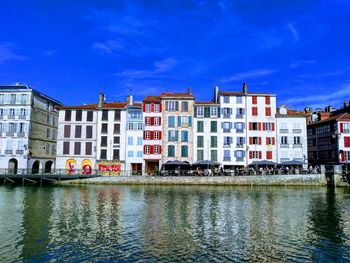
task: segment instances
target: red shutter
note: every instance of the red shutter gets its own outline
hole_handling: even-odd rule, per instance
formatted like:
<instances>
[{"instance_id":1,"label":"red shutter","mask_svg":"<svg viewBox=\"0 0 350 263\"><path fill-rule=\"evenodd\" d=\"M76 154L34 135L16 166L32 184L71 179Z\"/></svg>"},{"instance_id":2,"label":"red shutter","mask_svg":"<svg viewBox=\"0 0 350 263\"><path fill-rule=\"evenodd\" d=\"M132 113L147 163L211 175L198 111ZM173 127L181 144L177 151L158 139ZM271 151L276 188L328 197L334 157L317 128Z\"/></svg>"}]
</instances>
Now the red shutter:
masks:
<instances>
[{"instance_id":1,"label":"red shutter","mask_svg":"<svg viewBox=\"0 0 350 263\"><path fill-rule=\"evenodd\" d=\"M271 97L267 96L265 98L265 104L270 104L270 98Z\"/></svg>"},{"instance_id":2,"label":"red shutter","mask_svg":"<svg viewBox=\"0 0 350 263\"><path fill-rule=\"evenodd\" d=\"M160 131L158 132L159 140L163 139L162 138L162 132Z\"/></svg>"},{"instance_id":3,"label":"red shutter","mask_svg":"<svg viewBox=\"0 0 350 263\"><path fill-rule=\"evenodd\" d=\"M154 131L150 131L150 140L154 140Z\"/></svg>"},{"instance_id":4,"label":"red shutter","mask_svg":"<svg viewBox=\"0 0 350 263\"><path fill-rule=\"evenodd\" d=\"M143 134L143 140L146 140L146 131L144 131Z\"/></svg>"},{"instance_id":5,"label":"red shutter","mask_svg":"<svg viewBox=\"0 0 350 263\"><path fill-rule=\"evenodd\" d=\"M249 151L249 158L252 159L253 157L253 152L251 151Z\"/></svg>"},{"instance_id":6,"label":"red shutter","mask_svg":"<svg viewBox=\"0 0 350 263\"><path fill-rule=\"evenodd\" d=\"M162 103L160 103L159 106L159 111L162 112Z\"/></svg>"},{"instance_id":7,"label":"red shutter","mask_svg":"<svg viewBox=\"0 0 350 263\"><path fill-rule=\"evenodd\" d=\"M272 137L272 145L275 145L275 137Z\"/></svg>"},{"instance_id":8,"label":"red shutter","mask_svg":"<svg viewBox=\"0 0 350 263\"><path fill-rule=\"evenodd\" d=\"M267 107L266 109L265 107L265 115L267 116L271 116L271 108Z\"/></svg>"},{"instance_id":9,"label":"red shutter","mask_svg":"<svg viewBox=\"0 0 350 263\"><path fill-rule=\"evenodd\" d=\"M267 151L266 154L267 159L272 159L272 151Z\"/></svg>"},{"instance_id":10,"label":"red shutter","mask_svg":"<svg viewBox=\"0 0 350 263\"><path fill-rule=\"evenodd\" d=\"M260 132L261 128L261 122L258 122L258 129Z\"/></svg>"},{"instance_id":11,"label":"red shutter","mask_svg":"<svg viewBox=\"0 0 350 263\"><path fill-rule=\"evenodd\" d=\"M154 112L154 103L151 103L150 110L152 112Z\"/></svg>"},{"instance_id":12,"label":"red shutter","mask_svg":"<svg viewBox=\"0 0 350 263\"><path fill-rule=\"evenodd\" d=\"M150 145L150 154L154 154L154 146L152 145Z\"/></svg>"},{"instance_id":13,"label":"red shutter","mask_svg":"<svg viewBox=\"0 0 350 263\"><path fill-rule=\"evenodd\" d=\"M252 145L253 143L253 138L251 137L249 137L249 144Z\"/></svg>"},{"instance_id":14,"label":"red shutter","mask_svg":"<svg viewBox=\"0 0 350 263\"><path fill-rule=\"evenodd\" d=\"M153 126L154 124L154 117L150 117L150 125Z\"/></svg>"},{"instance_id":15,"label":"red shutter","mask_svg":"<svg viewBox=\"0 0 350 263\"><path fill-rule=\"evenodd\" d=\"M159 146L159 154L163 153L162 152L161 146L159 144L158 148Z\"/></svg>"},{"instance_id":16,"label":"red shutter","mask_svg":"<svg viewBox=\"0 0 350 263\"><path fill-rule=\"evenodd\" d=\"M143 103L142 107L143 105L143 112L147 111L146 110L146 103Z\"/></svg>"},{"instance_id":17,"label":"red shutter","mask_svg":"<svg viewBox=\"0 0 350 263\"><path fill-rule=\"evenodd\" d=\"M345 161L345 153L343 150L341 153L341 161Z\"/></svg>"},{"instance_id":18,"label":"red shutter","mask_svg":"<svg viewBox=\"0 0 350 263\"><path fill-rule=\"evenodd\" d=\"M266 137L266 145L269 145L269 139L270 138Z\"/></svg>"},{"instance_id":19,"label":"red shutter","mask_svg":"<svg viewBox=\"0 0 350 263\"><path fill-rule=\"evenodd\" d=\"M275 129L275 123L272 123L272 131L276 130Z\"/></svg>"},{"instance_id":20,"label":"red shutter","mask_svg":"<svg viewBox=\"0 0 350 263\"><path fill-rule=\"evenodd\" d=\"M260 137L258 137L258 144L261 145L262 143L262 138Z\"/></svg>"},{"instance_id":21,"label":"red shutter","mask_svg":"<svg viewBox=\"0 0 350 263\"><path fill-rule=\"evenodd\" d=\"M252 104L257 104L257 98L258 97L254 96L252 98Z\"/></svg>"},{"instance_id":22,"label":"red shutter","mask_svg":"<svg viewBox=\"0 0 350 263\"><path fill-rule=\"evenodd\" d=\"M343 127L343 123L340 123L340 133L343 133L344 128Z\"/></svg>"},{"instance_id":23,"label":"red shutter","mask_svg":"<svg viewBox=\"0 0 350 263\"><path fill-rule=\"evenodd\" d=\"M161 123L161 117L158 117L159 125L160 127Z\"/></svg>"},{"instance_id":24,"label":"red shutter","mask_svg":"<svg viewBox=\"0 0 350 263\"><path fill-rule=\"evenodd\" d=\"M143 153L146 154L146 145L144 145L143 149Z\"/></svg>"},{"instance_id":25,"label":"red shutter","mask_svg":"<svg viewBox=\"0 0 350 263\"><path fill-rule=\"evenodd\" d=\"M253 126L251 121L250 123L249 121L249 130L252 130L252 126Z\"/></svg>"},{"instance_id":26,"label":"red shutter","mask_svg":"<svg viewBox=\"0 0 350 263\"><path fill-rule=\"evenodd\" d=\"M262 152L261 151L257 152L259 153L259 159L262 159Z\"/></svg>"},{"instance_id":27,"label":"red shutter","mask_svg":"<svg viewBox=\"0 0 350 263\"><path fill-rule=\"evenodd\" d=\"M344 137L344 147L350 147L350 137Z\"/></svg>"},{"instance_id":28,"label":"red shutter","mask_svg":"<svg viewBox=\"0 0 350 263\"><path fill-rule=\"evenodd\" d=\"M262 130L265 131L266 129L266 123L262 123Z\"/></svg>"}]
</instances>

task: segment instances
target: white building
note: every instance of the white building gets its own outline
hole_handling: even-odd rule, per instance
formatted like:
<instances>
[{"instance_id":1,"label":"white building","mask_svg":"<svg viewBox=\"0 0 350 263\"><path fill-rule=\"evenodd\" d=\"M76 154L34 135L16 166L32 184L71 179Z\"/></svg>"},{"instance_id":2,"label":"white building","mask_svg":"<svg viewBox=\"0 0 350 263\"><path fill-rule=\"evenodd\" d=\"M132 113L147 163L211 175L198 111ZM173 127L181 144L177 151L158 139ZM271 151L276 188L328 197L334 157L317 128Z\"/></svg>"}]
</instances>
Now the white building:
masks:
<instances>
[{"instance_id":1,"label":"white building","mask_svg":"<svg viewBox=\"0 0 350 263\"><path fill-rule=\"evenodd\" d=\"M56 154L57 120L58 115L55 107L62 104L40 92L25 85L17 84L13 86L0 86L0 169L8 169L12 172L25 172L18 169L27 169L31 173L37 173L43 169L42 171L49 172L53 168Z\"/></svg>"},{"instance_id":2,"label":"white building","mask_svg":"<svg viewBox=\"0 0 350 263\"><path fill-rule=\"evenodd\" d=\"M97 117L96 104L91 105L71 106L60 106L59 109L58 134L57 141L57 146L56 169L65 170L72 174L81 172L85 174L90 174L96 167L96 159Z\"/></svg>"}]
</instances>

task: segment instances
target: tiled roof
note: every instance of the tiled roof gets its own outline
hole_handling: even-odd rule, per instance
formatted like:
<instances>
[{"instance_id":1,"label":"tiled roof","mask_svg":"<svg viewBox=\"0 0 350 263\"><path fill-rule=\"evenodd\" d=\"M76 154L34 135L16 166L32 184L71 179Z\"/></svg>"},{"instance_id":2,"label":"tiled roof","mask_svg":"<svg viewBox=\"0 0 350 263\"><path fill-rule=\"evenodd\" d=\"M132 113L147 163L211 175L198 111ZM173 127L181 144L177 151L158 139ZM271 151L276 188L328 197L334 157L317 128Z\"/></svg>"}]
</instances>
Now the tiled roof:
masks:
<instances>
[{"instance_id":1,"label":"tiled roof","mask_svg":"<svg viewBox=\"0 0 350 263\"><path fill-rule=\"evenodd\" d=\"M275 96L277 95L265 92L247 92L247 94L242 93L244 92L230 91L220 91L219 93L220 95L224 95L225 97L225 95L229 96L238 95L242 96L247 95L262 95Z\"/></svg>"},{"instance_id":2,"label":"tiled roof","mask_svg":"<svg viewBox=\"0 0 350 263\"><path fill-rule=\"evenodd\" d=\"M57 106L58 109L92 109L90 110L99 109L120 109L125 108L125 106L129 103L125 102L105 102L104 104L103 102L103 107L98 107L98 104L88 104L84 105L68 106ZM133 105L137 106L141 106L141 103L136 103Z\"/></svg>"},{"instance_id":3,"label":"tiled roof","mask_svg":"<svg viewBox=\"0 0 350 263\"><path fill-rule=\"evenodd\" d=\"M217 105L219 104L212 101L203 102L195 101L194 104L203 105L209 104L212 105Z\"/></svg>"},{"instance_id":4,"label":"tiled roof","mask_svg":"<svg viewBox=\"0 0 350 263\"><path fill-rule=\"evenodd\" d=\"M102 104L104 105L101 107L102 109L105 108L110 108L115 109L113 108L121 109L128 105L128 102L107 102Z\"/></svg>"},{"instance_id":5,"label":"tiled roof","mask_svg":"<svg viewBox=\"0 0 350 263\"><path fill-rule=\"evenodd\" d=\"M276 117L307 117L307 114L302 111L293 110L289 109L287 109L287 114L284 114L276 113Z\"/></svg>"},{"instance_id":6,"label":"tiled roof","mask_svg":"<svg viewBox=\"0 0 350 263\"><path fill-rule=\"evenodd\" d=\"M162 92L161 97L182 97L193 98L195 97L191 94L185 93L163 93Z\"/></svg>"},{"instance_id":7,"label":"tiled roof","mask_svg":"<svg viewBox=\"0 0 350 263\"><path fill-rule=\"evenodd\" d=\"M146 96L143 100L143 102L160 102L161 98L160 96Z\"/></svg>"},{"instance_id":8,"label":"tiled roof","mask_svg":"<svg viewBox=\"0 0 350 263\"><path fill-rule=\"evenodd\" d=\"M336 115L323 120L318 121L313 123L307 124L310 125L316 125L322 123L333 121L335 120L336 121L350 121L350 113L343 113Z\"/></svg>"},{"instance_id":9,"label":"tiled roof","mask_svg":"<svg viewBox=\"0 0 350 263\"><path fill-rule=\"evenodd\" d=\"M55 108L60 109L90 109L92 110L97 108L97 104L87 104L85 105L68 106L66 105L62 106L58 106Z\"/></svg>"}]
</instances>

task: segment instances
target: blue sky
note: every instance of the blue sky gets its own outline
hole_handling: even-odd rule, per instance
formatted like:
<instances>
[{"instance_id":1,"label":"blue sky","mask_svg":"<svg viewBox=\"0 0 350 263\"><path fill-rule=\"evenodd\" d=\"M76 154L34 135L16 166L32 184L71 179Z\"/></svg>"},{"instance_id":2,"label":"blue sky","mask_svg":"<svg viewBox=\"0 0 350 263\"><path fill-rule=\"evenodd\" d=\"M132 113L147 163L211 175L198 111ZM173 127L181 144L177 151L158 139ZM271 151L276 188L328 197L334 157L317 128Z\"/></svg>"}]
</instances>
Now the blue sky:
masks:
<instances>
[{"instance_id":1,"label":"blue sky","mask_svg":"<svg viewBox=\"0 0 350 263\"><path fill-rule=\"evenodd\" d=\"M290 108L302 108L306 106L323 107L328 104L340 107L345 99L350 100L350 1L344 0L323 1L303 0L282 1L278 0L196 1L141 0L137 1L95 0L76 1L62 0L39 1L1 0L0 5L0 84L13 84L18 81L42 91L66 104L96 103L99 91L104 91L109 101L124 100L128 93L132 93L140 100L146 95L157 95L163 91L185 92L190 85L198 101L212 99L213 88L218 82L221 90L241 90L243 81L247 82L249 91L264 91L278 94L278 104L288 104Z\"/></svg>"}]
</instances>

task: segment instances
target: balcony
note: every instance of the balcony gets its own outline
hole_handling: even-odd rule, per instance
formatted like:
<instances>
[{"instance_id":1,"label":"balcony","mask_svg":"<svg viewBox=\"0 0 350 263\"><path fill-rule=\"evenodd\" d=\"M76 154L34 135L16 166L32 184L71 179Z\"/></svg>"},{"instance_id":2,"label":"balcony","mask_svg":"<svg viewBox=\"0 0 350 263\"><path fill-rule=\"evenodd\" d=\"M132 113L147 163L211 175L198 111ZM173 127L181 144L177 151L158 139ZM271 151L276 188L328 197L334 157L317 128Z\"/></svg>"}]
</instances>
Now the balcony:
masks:
<instances>
[{"instance_id":1,"label":"balcony","mask_svg":"<svg viewBox=\"0 0 350 263\"><path fill-rule=\"evenodd\" d=\"M5 154L13 154L13 150L5 150Z\"/></svg>"},{"instance_id":2,"label":"balcony","mask_svg":"<svg viewBox=\"0 0 350 263\"><path fill-rule=\"evenodd\" d=\"M300 129L294 129L293 128L292 133L300 133L303 131Z\"/></svg>"},{"instance_id":3,"label":"balcony","mask_svg":"<svg viewBox=\"0 0 350 263\"><path fill-rule=\"evenodd\" d=\"M244 145L242 144L238 144L237 143L236 148L244 148Z\"/></svg>"},{"instance_id":4,"label":"balcony","mask_svg":"<svg viewBox=\"0 0 350 263\"><path fill-rule=\"evenodd\" d=\"M0 115L0 119L3 119L3 115Z\"/></svg>"},{"instance_id":5,"label":"balcony","mask_svg":"<svg viewBox=\"0 0 350 263\"><path fill-rule=\"evenodd\" d=\"M243 162L244 160L243 156L242 158L238 158L237 156L236 161L239 162Z\"/></svg>"},{"instance_id":6,"label":"balcony","mask_svg":"<svg viewBox=\"0 0 350 263\"><path fill-rule=\"evenodd\" d=\"M17 137L25 137L25 133L23 132L18 132L17 135Z\"/></svg>"},{"instance_id":7,"label":"balcony","mask_svg":"<svg viewBox=\"0 0 350 263\"><path fill-rule=\"evenodd\" d=\"M231 161L231 157L225 157L224 156L223 161Z\"/></svg>"},{"instance_id":8,"label":"balcony","mask_svg":"<svg viewBox=\"0 0 350 263\"><path fill-rule=\"evenodd\" d=\"M291 160L288 158L280 158L280 162L285 162Z\"/></svg>"},{"instance_id":9,"label":"balcony","mask_svg":"<svg viewBox=\"0 0 350 263\"><path fill-rule=\"evenodd\" d=\"M242 129L236 129L236 133L243 133L245 131Z\"/></svg>"},{"instance_id":10,"label":"balcony","mask_svg":"<svg viewBox=\"0 0 350 263\"><path fill-rule=\"evenodd\" d=\"M236 117L236 119L243 119L244 117L244 115L242 114L237 114Z\"/></svg>"},{"instance_id":11,"label":"balcony","mask_svg":"<svg viewBox=\"0 0 350 263\"><path fill-rule=\"evenodd\" d=\"M7 118L10 119L15 119L15 115L8 115Z\"/></svg>"},{"instance_id":12,"label":"balcony","mask_svg":"<svg viewBox=\"0 0 350 263\"><path fill-rule=\"evenodd\" d=\"M293 148L302 148L302 144L293 144Z\"/></svg>"},{"instance_id":13,"label":"balcony","mask_svg":"<svg viewBox=\"0 0 350 263\"><path fill-rule=\"evenodd\" d=\"M289 133L289 129L280 129L280 133Z\"/></svg>"},{"instance_id":14,"label":"balcony","mask_svg":"<svg viewBox=\"0 0 350 263\"><path fill-rule=\"evenodd\" d=\"M22 150L16 150L16 154L23 154L25 152Z\"/></svg>"},{"instance_id":15,"label":"balcony","mask_svg":"<svg viewBox=\"0 0 350 263\"><path fill-rule=\"evenodd\" d=\"M303 162L304 161L303 158L293 158L294 161L299 161Z\"/></svg>"},{"instance_id":16,"label":"balcony","mask_svg":"<svg viewBox=\"0 0 350 263\"><path fill-rule=\"evenodd\" d=\"M223 128L223 132L226 133L230 133L231 131L231 129Z\"/></svg>"},{"instance_id":17,"label":"balcony","mask_svg":"<svg viewBox=\"0 0 350 263\"><path fill-rule=\"evenodd\" d=\"M280 148L289 148L289 144L280 144Z\"/></svg>"},{"instance_id":18,"label":"balcony","mask_svg":"<svg viewBox=\"0 0 350 263\"><path fill-rule=\"evenodd\" d=\"M232 118L231 117L231 114L223 114L223 118L228 119Z\"/></svg>"},{"instance_id":19,"label":"balcony","mask_svg":"<svg viewBox=\"0 0 350 263\"><path fill-rule=\"evenodd\" d=\"M25 115L20 115L19 114L18 119L26 119L27 116Z\"/></svg>"},{"instance_id":20,"label":"balcony","mask_svg":"<svg viewBox=\"0 0 350 263\"><path fill-rule=\"evenodd\" d=\"M8 132L7 131L6 136L11 137L15 136L14 135L14 132Z\"/></svg>"}]
</instances>

